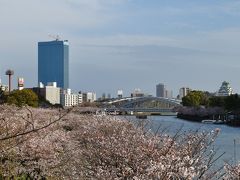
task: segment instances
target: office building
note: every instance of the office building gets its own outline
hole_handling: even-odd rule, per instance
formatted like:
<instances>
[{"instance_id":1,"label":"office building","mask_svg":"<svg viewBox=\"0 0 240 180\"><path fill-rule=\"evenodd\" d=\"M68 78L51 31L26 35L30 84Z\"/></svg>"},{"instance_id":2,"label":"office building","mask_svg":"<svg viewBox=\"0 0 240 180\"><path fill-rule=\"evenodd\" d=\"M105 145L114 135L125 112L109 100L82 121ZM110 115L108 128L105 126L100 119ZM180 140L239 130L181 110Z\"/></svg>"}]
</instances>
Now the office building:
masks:
<instances>
[{"instance_id":1,"label":"office building","mask_svg":"<svg viewBox=\"0 0 240 180\"><path fill-rule=\"evenodd\" d=\"M91 103L97 100L97 97L95 92L81 92L80 90L79 95L79 104L89 102Z\"/></svg>"},{"instance_id":2,"label":"office building","mask_svg":"<svg viewBox=\"0 0 240 180\"><path fill-rule=\"evenodd\" d=\"M180 100L188 94L191 90L190 88L186 87L182 87L181 89L180 87L179 94L179 98Z\"/></svg>"},{"instance_id":3,"label":"office building","mask_svg":"<svg viewBox=\"0 0 240 180\"><path fill-rule=\"evenodd\" d=\"M81 93L78 95L80 95L79 99L79 103L81 100L81 103L86 102L87 102L87 93Z\"/></svg>"},{"instance_id":4,"label":"office building","mask_svg":"<svg viewBox=\"0 0 240 180\"><path fill-rule=\"evenodd\" d=\"M173 97L173 91L171 90L166 90L165 88L165 92L164 97L170 99L174 98Z\"/></svg>"},{"instance_id":5,"label":"office building","mask_svg":"<svg viewBox=\"0 0 240 180\"><path fill-rule=\"evenodd\" d=\"M106 95L107 94L103 93L101 99L101 100L105 100L106 99Z\"/></svg>"},{"instance_id":6,"label":"office building","mask_svg":"<svg viewBox=\"0 0 240 180\"><path fill-rule=\"evenodd\" d=\"M39 86L39 87L32 88L33 91L37 94L42 97L46 100L50 102L50 103L54 105L55 104L60 104L60 89L61 88L57 87L57 83L55 82L48 82L46 86L44 86L40 81Z\"/></svg>"},{"instance_id":7,"label":"office building","mask_svg":"<svg viewBox=\"0 0 240 180\"><path fill-rule=\"evenodd\" d=\"M69 87L69 45L67 40L63 41L61 41L57 39L58 40L46 42L39 42L38 45L38 83L42 82L44 86L46 86L48 82L57 82L58 87L59 87L63 89L68 89Z\"/></svg>"},{"instance_id":8,"label":"office building","mask_svg":"<svg viewBox=\"0 0 240 180\"><path fill-rule=\"evenodd\" d=\"M165 85L161 83L157 85L156 86L156 97L165 97Z\"/></svg>"},{"instance_id":9,"label":"office building","mask_svg":"<svg viewBox=\"0 0 240 180\"><path fill-rule=\"evenodd\" d=\"M173 91L171 90L166 89L166 86L162 83L160 83L156 85L156 97L161 97L171 99L173 98Z\"/></svg>"}]
</instances>

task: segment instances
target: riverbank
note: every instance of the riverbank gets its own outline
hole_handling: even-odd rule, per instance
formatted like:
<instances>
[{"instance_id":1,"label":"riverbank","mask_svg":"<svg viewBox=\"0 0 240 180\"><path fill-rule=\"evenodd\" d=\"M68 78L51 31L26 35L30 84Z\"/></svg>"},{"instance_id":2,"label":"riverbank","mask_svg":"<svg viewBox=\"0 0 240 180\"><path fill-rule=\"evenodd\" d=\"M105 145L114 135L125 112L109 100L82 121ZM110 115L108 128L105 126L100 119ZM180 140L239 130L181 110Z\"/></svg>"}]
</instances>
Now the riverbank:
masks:
<instances>
[{"instance_id":1,"label":"riverbank","mask_svg":"<svg viewBox=\"0 0 240 180\"><path fill-rule=\"evenodd\" d=\"M195 115L183 114L178 113L177 116L177 118L181 119L195 122L199 122L206 121L211 122L211 119L213 123L215 122L217 124L222 123L220 124L225 124L229 126L238 127L240 127L240 119L238 118L234 118L235 116L227 114L216 114L204 116L199 115Z\"/></svg>"},{"instance_id":2,"label":"riverbank","mask_svg":"<svg viewBox=\"0 0 240 180\"><path fill-rule=\"evenodd\" d=\"M201 122L203 120L210 119L210 116L199 116L195 115L183 114L178 113L177 116L177 118L185 120L197 122Z\"/></svg>"},{"instance_id":3,"label":"riverbank","mask_svg":"<svg viewBox=\"0 0 240 180\"><path fill-rule=\"evenodd\" d=\"M222 109L217 109L217 112L215 108L206 108L202 107L198 108L190 107L182 107L179 111L177 115L177 118L190 121L196 122L200 122L208 120L209 123L210 121L219 123L224 124L235 127L240 127L240 118L239 114L233 112L227 113Z\"/></svg>"}]
</instances>

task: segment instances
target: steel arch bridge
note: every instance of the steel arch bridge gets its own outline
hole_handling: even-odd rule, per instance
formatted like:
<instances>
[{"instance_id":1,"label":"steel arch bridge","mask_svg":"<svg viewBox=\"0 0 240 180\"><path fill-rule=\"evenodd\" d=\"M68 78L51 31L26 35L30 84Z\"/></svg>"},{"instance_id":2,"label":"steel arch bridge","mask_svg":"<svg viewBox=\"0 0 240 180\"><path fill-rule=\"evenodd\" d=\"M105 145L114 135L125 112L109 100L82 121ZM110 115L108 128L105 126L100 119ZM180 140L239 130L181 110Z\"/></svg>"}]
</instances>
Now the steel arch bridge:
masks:
<instances>
[{"instance_id":1,"label":"steel arch bridge","mask_svg":"<svg viewBox=\"0 0 240 180\"><path fill-rule=\"evenodd\" d=\"M176 107L177 107L181 106L181 102L179 100L171 99L160 97L126 97L128 98L117 99L107 102L107 104L113 106L111 107L126 109L138 109L136 108L143 109L173 109Z\"/></svg>"}]
</instances>

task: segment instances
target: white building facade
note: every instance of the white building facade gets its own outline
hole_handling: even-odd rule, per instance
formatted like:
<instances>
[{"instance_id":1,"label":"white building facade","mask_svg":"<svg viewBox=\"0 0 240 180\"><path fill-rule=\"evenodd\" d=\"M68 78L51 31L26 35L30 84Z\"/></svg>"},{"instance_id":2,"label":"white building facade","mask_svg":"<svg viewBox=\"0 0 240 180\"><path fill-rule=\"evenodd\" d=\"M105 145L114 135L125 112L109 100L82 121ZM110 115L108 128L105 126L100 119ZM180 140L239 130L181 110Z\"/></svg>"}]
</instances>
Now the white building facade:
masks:
<instances>
[{"instance_id":1,"label":"white building facade","mask_svg":"<svg viewBox=\"0 0 240 180\"><path fill-rule=\"evenodd\" d=\"M187 87L182 87L181 89L180 87L179 94L179 99L181 99L186 96L187 96L188 93L191 92L191 89Z\"/></svg>"},{"instance_id":2,"label":"white building facade","mask_svg":"<svg viewBox=\"0 0 240 180\"><path fill-rule=\"evenodd\" d=\"M73 94L71 93L71 89L66 89L68 90L63 90L65 91L61 92L60 97L60 102L62 106L67 107L75 106L79 104L79 95L77 94Z\"/></svg>"},{"instance_id":3,"label":"white building facade","mask_svg":"<svg viewBox=\"0 0 240 180\"><path fill-rule=\"evenodd\" d=\"M69 89L62 91L60 97L61 105L65 107L77 106L78 105L83 103L84 102L91 102L89 103L96 101L96 93L91 92L85 93L81 93L75 94L70 92L72 91Z\"/></svg>"},{"instance_id":4,"label":"white building facade","mask_svg":"<svg viewBox=\"0 0 240 180\"><path fill-rule=\"evenodd\" d=\"M96 98L96 93L92 92L87 92L87 102L92 102L96 101L97 97Z\"/></svg>"},{"instance_id":5,"label":"white building facade","mask_svg":"<svg viewBox=\"0 0 240 180\"><path fill-rule=\"evenodd\" d=\"M55 82L51 82L47 83L47 86L44 86L40 81L39 86L39 87L32 88L33 91L37 94L42 97L46 100L50 102L50 103L54 105L55 104L60 104L60 89L61 88L57 87L57 83Z\"/></svg>"},{"instance_id":6,"label":"white building facade","mask_svg":"<svg viewBox=\"0 0 240 180\"><path fill-rule=\"evenodd\" d=\"M57 87L57 83L55 82L51 82L53 83L48 83L46 87L45 85L44 91L45 89L45 99L49 101L52 104L60 104L60 89L61 88Z\"/></svg>"}]
</instances>

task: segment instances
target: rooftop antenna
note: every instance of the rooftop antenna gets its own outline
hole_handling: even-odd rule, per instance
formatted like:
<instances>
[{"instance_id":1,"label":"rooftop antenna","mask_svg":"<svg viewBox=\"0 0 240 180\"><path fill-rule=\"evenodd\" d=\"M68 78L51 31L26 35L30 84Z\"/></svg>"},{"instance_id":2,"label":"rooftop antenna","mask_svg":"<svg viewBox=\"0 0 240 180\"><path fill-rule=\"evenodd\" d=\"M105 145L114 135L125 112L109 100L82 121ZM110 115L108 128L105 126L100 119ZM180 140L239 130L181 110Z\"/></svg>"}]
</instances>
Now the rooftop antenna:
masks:
<instances>
[{"instance_id":1,"label":"rooftop antenna","mask_svg":"<svg viewBox=\"0 0 240 180\"><path fill-rule=\"evenodd\" d=\"M49 37L55 39L53 40L59 41L60 40L60 36L58 35L48 35Z\"/></svg>"}]
</instances>

